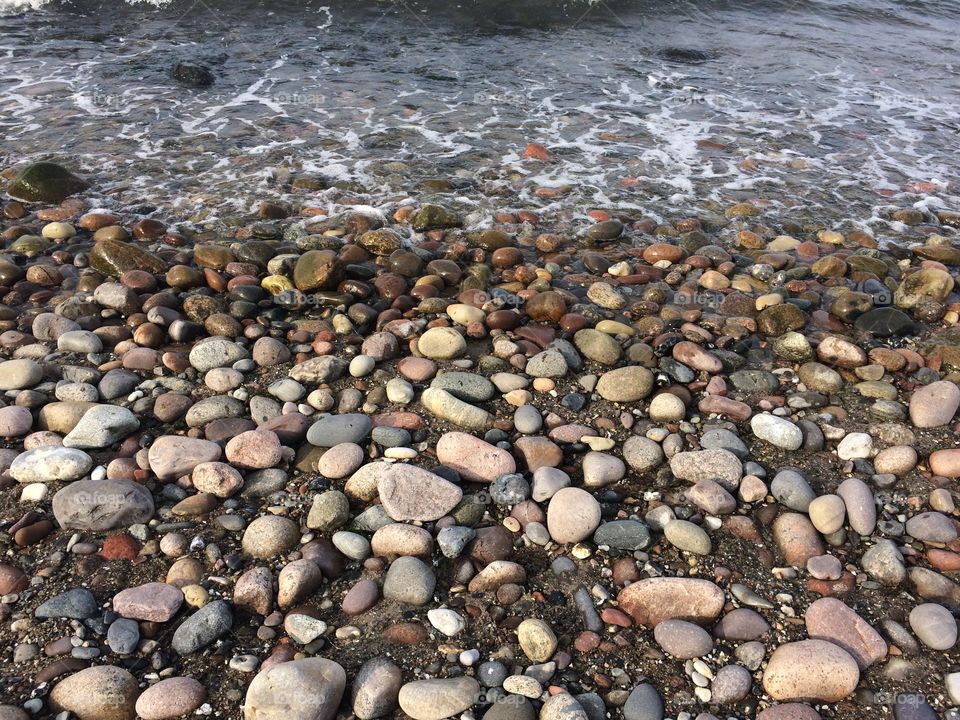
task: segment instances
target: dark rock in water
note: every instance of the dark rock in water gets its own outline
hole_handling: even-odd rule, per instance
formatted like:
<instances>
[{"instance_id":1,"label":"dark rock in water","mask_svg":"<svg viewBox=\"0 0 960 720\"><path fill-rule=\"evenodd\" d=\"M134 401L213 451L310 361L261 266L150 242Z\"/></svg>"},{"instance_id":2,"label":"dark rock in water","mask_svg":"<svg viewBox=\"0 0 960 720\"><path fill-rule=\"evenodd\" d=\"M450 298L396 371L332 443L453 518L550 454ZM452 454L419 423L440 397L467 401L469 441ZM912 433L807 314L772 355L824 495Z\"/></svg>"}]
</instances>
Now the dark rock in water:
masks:
<instances>
[{"instance_id":1,"label":"dark rock in water","mask_svg":"<svg viewBox=\"0 0 960 720\"><path fill-rule=\"evenodd\" d=\"M768 307L759 313L757 320L758 329L766 336L779 336L789 331L800 330L806 325L807 316L800 308L795 305L787 303Z\"/></svg>"},{"instance_id":2,"label":"dark rock in water","mask_svg":"<svg viewBox=\"0 0 960 720\"><path fill-rule=\"evenodd\" d=\"M185 84L197 87L206 87L214 84L214 76L210 70L204 66L190 63L178 63L173 66L171 73L174 79Z\"/></svg>"},{"instance_id":3,"label":"dark rock in water","mask_svg":"<svg viewBox=\"0 0 960 720\"><path fill-rule=\"evenodd\" d=\"M656 54L659 58L672 62L696 64L716 59L717 55L713 52L694 49L691 48L667 47L658 51Z\"/></svg>"},{"instance_id":4,"label":"dark rock in water","mask_svg":"<svg viewBox=\"0 0 960 720\"><path fill-rule=\"evenodd\" d=\"M871 333L876 336L881 337L899 336L913 334L918 331L918 327L908 315L901 310L891 307L882 307L871 310L857 318L854 324L857 330Z\"/></svg>"},{"instance_id":5,"label":"dark rock in water","mask_svg":"<svg viewBox=\"0 0 960 720\"><path fill-rule=\"evenodd\" d=\"M623 232L624 228L622 222L616 219L609 219L594 224L584 232L584 240L586 244L592 245L618 238Z\"/></svg>"},{"instance_id":6,"label":"dark rock in water","mask_svg":"<svg viewBox=\"0 0 960 720\"><path fill-rule=\"evenodd\" d=\"M89 187L88 183L60 165L49 162L38 162L32 164L20 173L8 187L8 193L12 198L33 202L57 203L72 195L81 192Z\"/></svg>"},{"instance_id":7,"label":"dark rock in water","mask_svg":"<svg viewBox=\"0 0 960 720\"><path fill-rule=\"evenodd\" d=\"M90 253L90 265L95 269L112 276L119 276L126 271L138 269L153 273L163 273L166 269L166 265L160 258L137 246L118 240L107 239L97 242Z\"/></svg>"},{"instance_id":8,"label":"dark rock in water","mask_svg":"<svg viewBox=\"0 0 960 720\"><path fill-rule=\"evenodd\" d=\"M363 234L356 243L374 255L389 255L397 250L401 248L401 239L398 234L390 230L372 230Z\"/></svg>"},{"instance_id":9,"label":"dark rock in water","mask_svg":"<svg viewBox=\"0 0 960 720\"><path fill-rule=\"evenodd\" d=\"M294 283L299 290L306 291L321 289L333 289L342 280L344 268L335 251L327 249L322 250L310 250L300 256L294 268L293 275Z\"/></svg>"},{"instance_id":10,"label":"dark rock in water","mask_svg":"<svg viewBox=\"0 0 960 720\"><path fill-rule=\"evenodd\" d=\"M462 220L457 214L440 206L429 204L422 207L415 216L412 223L413 228L417 231L423 231L433 229L439 229L453 227L458 227L462 225Z\"/></svg>"}]
</instances>

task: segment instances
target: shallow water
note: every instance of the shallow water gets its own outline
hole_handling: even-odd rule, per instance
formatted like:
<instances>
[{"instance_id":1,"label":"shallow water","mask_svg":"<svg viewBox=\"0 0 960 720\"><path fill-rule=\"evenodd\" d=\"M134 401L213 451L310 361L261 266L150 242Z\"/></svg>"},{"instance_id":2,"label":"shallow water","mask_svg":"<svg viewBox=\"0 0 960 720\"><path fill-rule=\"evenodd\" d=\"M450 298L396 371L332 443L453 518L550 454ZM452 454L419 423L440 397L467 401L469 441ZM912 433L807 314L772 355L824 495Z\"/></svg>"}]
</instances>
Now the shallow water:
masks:
<instances>
[{"instance_id":1,"label":"shallow water","mask_svg":"<svg viewBox=\"0 0 960 720\"><path fill-rule=\"evenodd\" d=\"M110 2L54 3L0 17L0 123L8 165L45 156L68 161L95 179L103 204L138 203L156 206L163 216L208 220L250 210L261 200L290 193L288 180L306 175L368 195L370 202L418 191L479 209L532 207L578 213L600 206L665 218L760 198L773 216L843 228L868 227L880 237L898 230L884 219L892 206L958 207L959 2L603 2L599 3L219 2L176 0L162 6ZM177 61L205 64L216 78L209 88L185 87L170 76ZM543 143L554 156L550 163L521 158L527 142ZM296 190L318 206L338 193ZM560 195L544 197L543 188L563 189Z\"/></svg>"}]
</instances>

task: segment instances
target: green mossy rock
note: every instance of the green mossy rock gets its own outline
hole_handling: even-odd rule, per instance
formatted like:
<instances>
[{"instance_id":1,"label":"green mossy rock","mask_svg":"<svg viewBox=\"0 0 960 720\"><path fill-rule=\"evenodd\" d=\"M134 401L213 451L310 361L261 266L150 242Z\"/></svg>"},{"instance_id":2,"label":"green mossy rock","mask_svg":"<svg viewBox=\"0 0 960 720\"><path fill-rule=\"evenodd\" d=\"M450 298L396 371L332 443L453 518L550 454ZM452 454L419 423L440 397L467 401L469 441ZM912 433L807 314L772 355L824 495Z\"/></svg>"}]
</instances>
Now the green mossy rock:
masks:
<instances>
[{"instance_id":1,"label":"green mossy rock","mask_svg":"<svg viewBox=\"0 0 960 720\"><path fill-rule=\"evenodd\" d=\"M90 253L90 263L93 268L108 275L119 276L124 272L135 269L144 270L151 273L162 273L166 271L166 264L157 256L141 248L127 242L112 240L102 240L96 243Z\"/></svg>"},{"instance_id":2,"label":"green mossy rock","mask_svg":"<svg viewBox=\"0 0 960 720\"><path fill-rule=\"evenodd\" d=\"M20 173L8 187L8 194L14 198L30 202L58 203L70 196L86 190L89 186L87 182L60 165L50 162L36 162L29 166Z\"/></svg>"}]
</instances>

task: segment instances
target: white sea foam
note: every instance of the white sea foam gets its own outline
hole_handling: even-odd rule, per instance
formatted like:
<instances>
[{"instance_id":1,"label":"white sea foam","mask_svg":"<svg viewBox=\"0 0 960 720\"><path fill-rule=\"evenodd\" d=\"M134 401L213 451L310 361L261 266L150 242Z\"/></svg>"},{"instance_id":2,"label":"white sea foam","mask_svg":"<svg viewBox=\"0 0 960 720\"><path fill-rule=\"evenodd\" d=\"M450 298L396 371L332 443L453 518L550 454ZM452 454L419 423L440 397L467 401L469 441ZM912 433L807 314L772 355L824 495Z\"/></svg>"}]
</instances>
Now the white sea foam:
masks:
<instances>
[{"instance_id":1,"label":"white sea foam","mask_svg":"<svg viewBox=\"0 0 960 720\"><path fill-rule=\"evenodd\" d=\"M506 62L490 51L506 42L471 39L454 50L460 59L449 80L432 80L424 70L441 62L429 53L436 43L446 51L454 41L424 29L415 48L393 42L396 19L382 18L375 34L351 51L359 32L336 9L322 8L303 17L303 27L324 42L293 32L277 33L243 25L231 36L212 29L210 46L199 35L171 28L172 38L156 40L148 30L121 43L71 39L72 53L41 43L29 48L8 34L0 38L0 54L12 79L0 94L0 133L30 154L65 148L90 172L109 176L139 198L187 209L212 204L248 212L257 196L283 191L269 169L278 167L281 175L311 174L364 187L372 196L409 190L424 176L474 180L478 190L465 191L456 201L479 208L506 203L579 213L592 206L640 210L655 217L668 217L716 202L763 197L779 212L806 205L869 225L882 222L888 205L914 204L932 210L957 206L956 148L943 140L942 128L956 127L949 93L896 87L867 71L831 70L779 86L737 67L738 57L692 68L626 45L596 53L575 45L579 36L594 38L588 22L567 32L562 45L532 33L517 44L529 46L529 62ZM213 68L217 79L211 88L191 91L168 81L171 48L225 59ZM535 162L521 156L527 142L539 142L551 150L553 162ZM543 198L537 189L570 186L570 195ZM42 0L0 0L0 7L39 6ZM749 158L757 169L739 165Z\"/></svg>"}]
</instances>

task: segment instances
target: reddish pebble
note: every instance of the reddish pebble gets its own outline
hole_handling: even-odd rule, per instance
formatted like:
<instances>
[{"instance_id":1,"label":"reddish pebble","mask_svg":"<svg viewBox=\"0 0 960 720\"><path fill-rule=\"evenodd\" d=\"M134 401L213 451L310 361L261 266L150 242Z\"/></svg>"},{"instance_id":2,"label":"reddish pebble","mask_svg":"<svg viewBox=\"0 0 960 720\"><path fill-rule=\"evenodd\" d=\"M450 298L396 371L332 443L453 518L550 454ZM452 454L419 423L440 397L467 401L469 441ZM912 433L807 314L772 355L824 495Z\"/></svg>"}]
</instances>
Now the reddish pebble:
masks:
<instances>
[{"instance_id":1,"label":"reddish pebble","mask_svg":"<svg viewBox=\"0 0 960 720\"><path fill-rule=\"evenodd\" d=\"M932 566L939 570L949 572L960 571L960 554L944 550L935 549L931 549L926 552L927 559Z\"/></svg>"},{"instance_id":2,"label":"reddish pebble","mask_svg":"<svg viewBox=\"0 0 960 720\"><path fill-rule=\"evenodd\" d=\"M552 156L547 148L541 144L537 143L529 143L526 147L523 153L523 158L533 159L543 161L548 161L552 159Z\"/></svg>"},{"instance_id":3,"label":"reddish pebble","mask_svg":"<svg viewBox=\"0 0 960 720\"><path fill-rule=\"evenodd\" d=\"M827 580L820 580L812 578L808 579L806 585L808 589L822 596L844 596L850 594L855 588L856 583L855 578L850 572L844 572L843 576L838 580L833 581Z\"/></svg>"},{"instance_id":4,"label":"reddish pebble","mask_svg":"<svg viewBox=\"0 0 960 720\"><path fill-rule=\"evenodd\" d=\"M615 608L605 608L601 614L601 619L604 623L621 627L627 628L633 625L632 619L622 611Z\"/></svg>"},{"instance_id":5,"label":"reddish pebble","mask_svg":"<svg viewBox=\"0 0 960 720\"><path fill-rule=\"evenodd\" d=\"M578 651L586 653L595 650L600 644L600 637L598 634L591 631L583 631L578 635L574 641L574 646Z\"/></svg>"},{"instance_id":6,"label":"reddish pebble","mask_svg":"<svg viewBox=\"0 0 960 720\"><path fill-rule=\"evenodd\" d=\"M138 556L140 549L140 544L137 540L127 533L119 533L109 537L104 541L101 554L104 558L110 561L121 559L133 560Z\"/></svg>"},{"instance_id":7,"label":"reddish pebble","mask_svg":"<svg viewBox=\"0 0 960 720\"><path fill-rule=\"evenodd\" d=\"M562 330L566 332L576 332L586 327L587 321L585 317L579 314L573 313L567 313L562 316L559 321L559 324Z\"/></svg>"},{"instance_id":8,"label":"reddish pebble","mask_svg":"<svg viewBox=\"0 0 960 720\"><path fill-rule=\"evenodd\" d=\"M698 408L701 413L722 415L736 421L741 422L748 420L752 414L752 409L745 403L730 398L724 397L718 394L704 396L699 403Z\"/></svg>"},{"instance_id":9,"label":"reddish pebble","mask_svg":"<svg viewBox=\"0 0 960 720\"><path fill-rule=\"evenodd\" d=\"M138 292L144 292L153 290L156 286L156 281L155 277L146 271L134 269L124 272L120 277L120 282L124 285Z\"/></svg>"},{"instance_id":10,"label":"reddish pebble","mask_svg":"<svg viewBox=\"0 0 960 720\"><path fill-rule=\"evenodd\" d=\"M0 595L5 595L19 592L25 589L29 586L29 580L24 572L19 568L13 565L5 564L0 564Z\"/></svg>"},{"instance_id":11,"label":"reddish pebble","mask_svg":"<svg viewBox=\"0 0 960 720\"><path fill-rule=\"evenodd\" d=\"M378 602L380 595L378 584L371 580L360 580L345 594L341 607L345 615L354 616L361 614L373 607Z\"/></svg>"}]
</instances>

